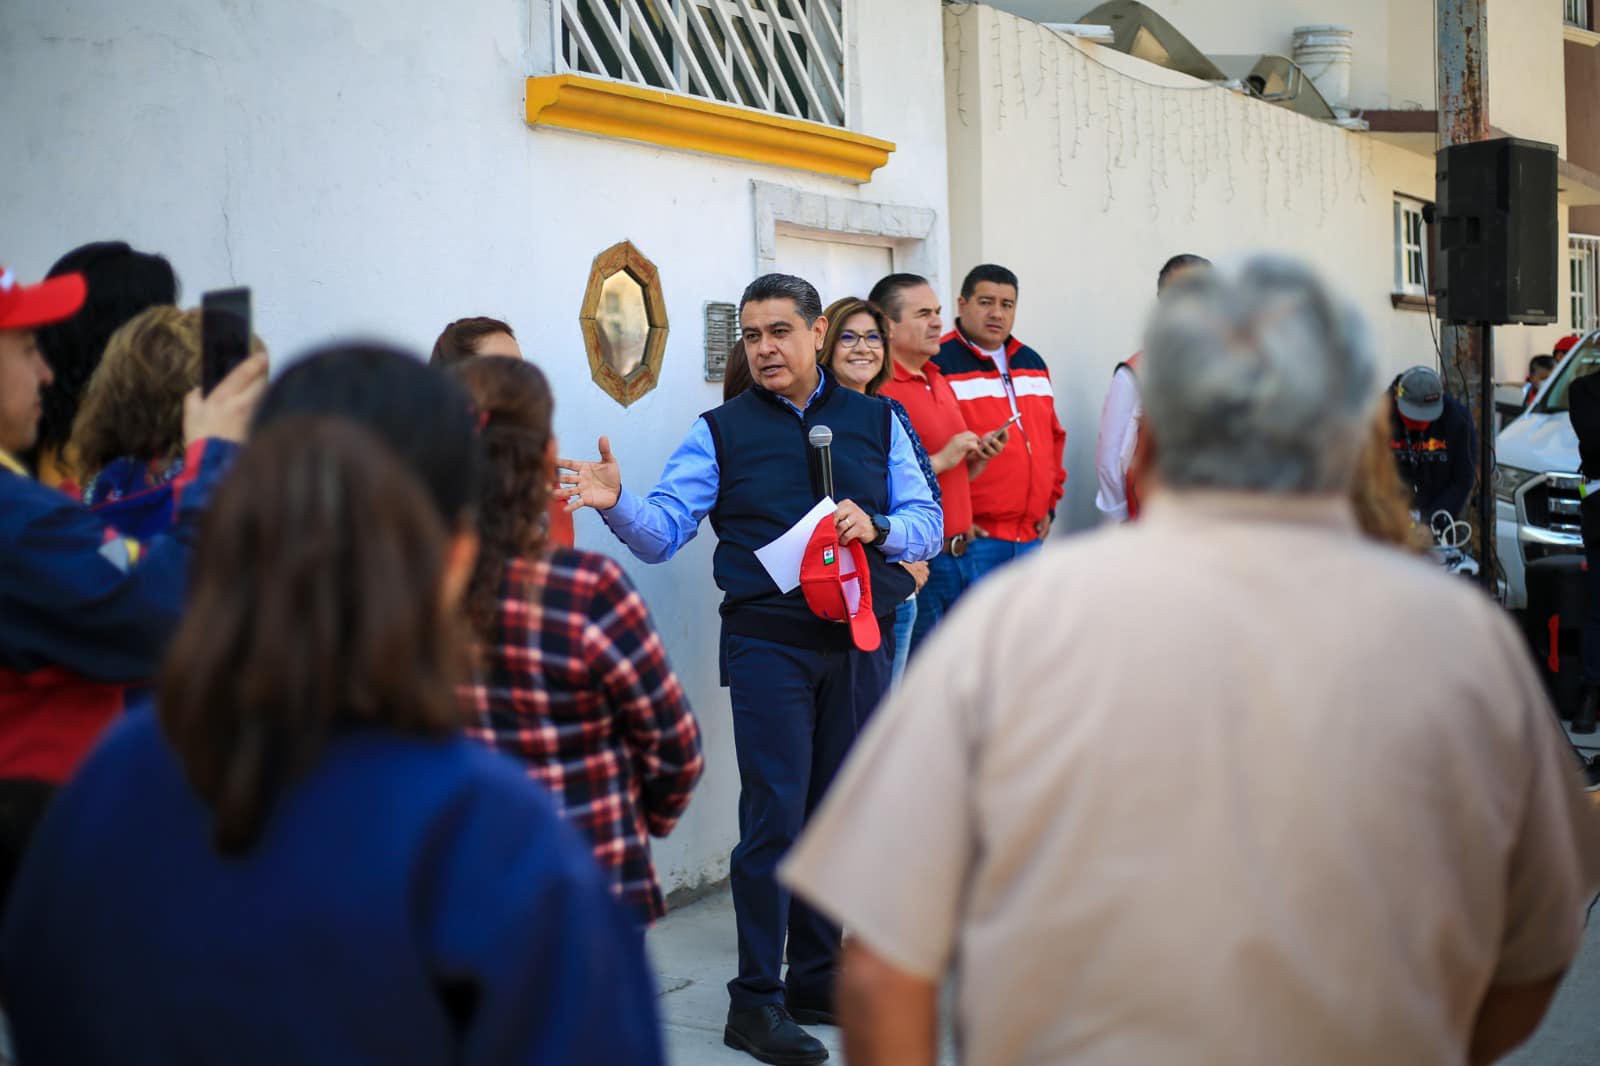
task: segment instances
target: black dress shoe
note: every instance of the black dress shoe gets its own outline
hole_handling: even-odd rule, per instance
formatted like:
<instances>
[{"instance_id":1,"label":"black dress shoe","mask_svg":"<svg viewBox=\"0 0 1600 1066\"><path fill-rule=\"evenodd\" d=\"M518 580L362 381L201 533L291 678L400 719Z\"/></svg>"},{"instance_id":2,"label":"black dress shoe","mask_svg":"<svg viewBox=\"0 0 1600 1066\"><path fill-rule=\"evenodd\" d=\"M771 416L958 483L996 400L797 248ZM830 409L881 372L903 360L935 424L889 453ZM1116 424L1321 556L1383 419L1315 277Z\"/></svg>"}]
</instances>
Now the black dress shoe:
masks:
<instances>
[{"instance_id":1,"label":"black dress shoe","mask_svg":"<svg viewBox=\"0 0 1600 1066\"><path fill-rule=\"evenodd\" d=\"M826 1061L830 1056L822 1043L802 1030L784 1006L777 1004L766 1004L759 1007L743 1010L730 1009L724 1033L724 1043L728 1046L746 1052L761 1062L779 1066L812 1066Z\"/></svg>"},{"instance_id":2,"label":"black dress shoe","mask_svg":"<svg viewBox=\"0 0 1600 1066\"><path fill-rule=\"evenodd\" d=\"M804 1025L823 1025L838 1026L834 1005L831 996L807 996L790 993L786 997L786 1006L795 1021Z\"/></svg>"}]
</instances>

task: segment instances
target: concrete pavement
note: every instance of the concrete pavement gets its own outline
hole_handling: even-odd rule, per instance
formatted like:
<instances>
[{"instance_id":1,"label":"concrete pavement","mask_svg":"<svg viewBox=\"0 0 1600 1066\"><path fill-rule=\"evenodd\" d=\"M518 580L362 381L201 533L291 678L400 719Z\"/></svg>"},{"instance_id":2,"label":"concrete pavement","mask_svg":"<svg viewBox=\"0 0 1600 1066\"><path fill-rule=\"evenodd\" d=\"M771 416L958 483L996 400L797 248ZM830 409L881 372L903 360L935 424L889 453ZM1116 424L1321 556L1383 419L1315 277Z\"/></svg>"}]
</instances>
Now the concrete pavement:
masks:
<instances>
[{"instance_id":1,"label":"concrete pavement","mask_svg":"<svg viewBox=\"0 0 1600 1066\"><path fill-rule=\"evenodd\" d=\"M1506 1066L1595 1066L1600 1063L1600 905L1593 909L1583 948L1564 981L1550 1010L1540 1028L1526 1046L1503 1061Z\"/></svg>"},{"instance_id":2,"label":"concrete pavement","mask_svg":"<svg viewBox=\"0 0 1600 1066\"><path fill-rule=\"evenodd\" d=\"M650 932L646 942L657 976L671 1066L757 1066L753 1058L724 1046L722 1035L728 1004L726 984L736 971L737 951L731 894L725 888L707 898L673 911ZM844 1062L839 1031L829 1026L807 1027L830 1049L830 1066ZM955 1066L955 1057L949 1046L941 1057L941 1066Z\"/></svg>"},{"instance_id":3,"label":"concrete pavement","mask_svg":"<svg viewBox=\"0 0 1600 1066\"><path fill-rule=\"evenodd\" d=\"M671 1066L753 1066L755 1060L722 1045L722 1031L727 1009L726 984L737 964L733 913L730 894L724 889L706 898L673 911L648 935L648 949L657 974ZM1600 923L1590 926L1583 949L1540 1030L1525 1048L1504 1062L1509 1066L1600 1066ZM809 1030L828 1046L835 1064L844 1062L837 1029L819 1025ZM947 1040L941 1066L954 1066L956 1060Z\"/></svg>"}]
</instances>

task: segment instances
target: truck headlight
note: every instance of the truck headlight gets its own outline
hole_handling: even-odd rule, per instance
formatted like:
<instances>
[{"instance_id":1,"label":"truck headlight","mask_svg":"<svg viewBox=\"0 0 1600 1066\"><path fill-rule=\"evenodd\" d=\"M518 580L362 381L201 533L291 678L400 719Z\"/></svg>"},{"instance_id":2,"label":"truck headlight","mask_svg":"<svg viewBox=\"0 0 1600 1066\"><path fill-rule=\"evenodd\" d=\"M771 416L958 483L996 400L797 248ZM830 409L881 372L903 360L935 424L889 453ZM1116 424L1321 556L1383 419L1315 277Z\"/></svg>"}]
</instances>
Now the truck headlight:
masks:
<instances>
[{"instance_id":1,"label":"truck headlight","mask_svg":"<svg viewBox=\"0 0 1600 1066\"><path fill-rule=\"evenodd\" d=\"M1513 501L1517 490L1528 481L1537 476L1536 472L1529 471L1504 464L1496 466L1494 474L1494 489L1497 497L1508 502Z\"/></svg>"}]
</instances>

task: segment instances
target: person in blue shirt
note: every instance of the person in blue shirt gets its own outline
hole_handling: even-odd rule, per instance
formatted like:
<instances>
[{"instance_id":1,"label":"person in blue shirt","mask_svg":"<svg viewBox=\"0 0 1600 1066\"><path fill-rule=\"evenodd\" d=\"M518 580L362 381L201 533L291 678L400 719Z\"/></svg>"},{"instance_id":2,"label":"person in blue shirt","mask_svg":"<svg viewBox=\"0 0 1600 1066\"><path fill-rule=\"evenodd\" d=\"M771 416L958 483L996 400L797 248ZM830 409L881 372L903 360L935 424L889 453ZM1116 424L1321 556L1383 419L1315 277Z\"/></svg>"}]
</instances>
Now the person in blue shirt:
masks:
<instances>
[{"instance_id":1,"label":"person in blue shirt","mask_svg":"<svg viewBox=\"0 0 1600 1066\"><path fill-rule=\"evenodd\" d=\"M477 1064L662 1066L656 999L641 940L583 843L517 763L463 736L455 688L466 662L459 603L475 561L476 444L466 398L437 372L397 354L404 367L376 365L371 390L394 384L437 400L414 425L452 475L428 487L381 437L350 416L291 414L260 426L217 495L196 555L187 609L159 677L157 709L125 716L56 799L24 862L0 938L0 989L21 1061L423 1066Z\"/></svg>"},{"instance_id":2,"label":"person in blue shirt","mask_svg":"<svg viewBox=\"0 0 1600 1066\"><path fill-rule=\"evenodd\" d=\"M766 1062L804 1064L825 1061L827 1050L797 1023L833 1024L833 986L840 946L840 929L778 885L775 868L817 804L889 681L893 655L893 614L914 586L902 563L930 559L942 548L942 518L905 431L883 403L839 386L817 363L827 324L815 287L797 277L772 273L752 281L740 300L741 335L754 386L696 420L656 486L643 498L623 489L618 462L602 436L599 462L558 460L569 511L591 506L634 555L647 563L665 562L693 537L706 517L719 538L712 569L725 598L721 606L723 672L730 694L741 785L738 844L732 855L731 876L739 943L739 973L731 983L725 1042ZM811 613L800 590L782 591L754 553L802 519L825 494L808 433L817 425L831 428L836 527L841 544L865 544L882 644L870 653L853 646L849 627ZM787 939L787 980L779 976Z\"/></svg>"}]
</instances>

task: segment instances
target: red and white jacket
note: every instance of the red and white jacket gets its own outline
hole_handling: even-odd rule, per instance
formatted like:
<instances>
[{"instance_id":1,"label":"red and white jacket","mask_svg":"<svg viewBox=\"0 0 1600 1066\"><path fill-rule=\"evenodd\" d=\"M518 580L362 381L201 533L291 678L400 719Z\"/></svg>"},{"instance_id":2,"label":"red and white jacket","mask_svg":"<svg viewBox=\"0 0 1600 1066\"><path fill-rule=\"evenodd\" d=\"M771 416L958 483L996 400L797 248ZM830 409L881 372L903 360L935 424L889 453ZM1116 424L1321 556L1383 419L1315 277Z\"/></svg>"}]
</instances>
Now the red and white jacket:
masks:
<instances>
[{"instance_id":1,"label":"red and white jacket","mask_svg":"<svg viewBox=\"0 0 1600 1066\"><path fill-rule=\"evenodd\" d=\"M1062 460L1066 434L1056 414L1052 382L1045 362L1034 350L1012 337L1006 341L1007 373L966 338L958 327L945 336L935 362L957 396L968 427L981 435L999 428L1017 411L1022 419L1012 426L1007 446L972 483L973 522L993 537L1019 542L1037 540L1036 523L1053 512L1063 493L1067 475Z\"/></svg>"}]
</instances>

